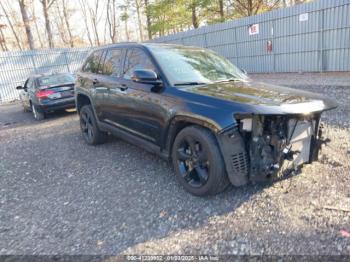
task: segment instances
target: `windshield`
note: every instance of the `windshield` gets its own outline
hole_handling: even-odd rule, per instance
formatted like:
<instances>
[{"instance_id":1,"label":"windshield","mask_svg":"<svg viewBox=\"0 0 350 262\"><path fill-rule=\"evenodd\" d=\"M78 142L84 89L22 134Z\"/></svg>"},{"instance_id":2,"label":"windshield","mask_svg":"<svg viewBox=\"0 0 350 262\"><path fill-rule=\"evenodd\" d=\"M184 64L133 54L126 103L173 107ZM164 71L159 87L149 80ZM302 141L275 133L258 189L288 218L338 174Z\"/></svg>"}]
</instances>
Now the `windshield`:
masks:
<instances>
[{"instance_id":1,"label":"windshield","mask_svg":"<svg viewBox=\"0 0 350 262\"><path fill-rule=\"evenodd\" d=\"M169 46L162 47L158 46L149 46L160 66L169 80L173 85L190 84L206 84L216 82L232 80L246 80L247 76L238 68L226 59L210 50L198 48Z\"/></svg>"},{"instance_id":2,"label":"windshield","mask_svg":"<svg viewBox=\"0 0 350 262\"><path fill-rule=\"evenodd\" d=\"M39 86L47 86L63 84L69 83L73 83L74 81L74 76L71 74L59 74L55 75L51 75L45 76L38 78Z\"/></svg>"}]
</instances>

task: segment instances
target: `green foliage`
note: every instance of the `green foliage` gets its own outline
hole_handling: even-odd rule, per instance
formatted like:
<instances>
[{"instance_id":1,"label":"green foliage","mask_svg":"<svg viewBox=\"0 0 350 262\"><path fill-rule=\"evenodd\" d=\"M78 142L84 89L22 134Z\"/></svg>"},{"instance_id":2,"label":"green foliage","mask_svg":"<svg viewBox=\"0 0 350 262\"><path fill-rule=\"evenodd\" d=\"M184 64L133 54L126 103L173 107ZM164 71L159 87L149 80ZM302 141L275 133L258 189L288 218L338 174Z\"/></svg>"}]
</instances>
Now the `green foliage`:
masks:
<instances>
[{"instance_id":1,"label":"green foliage","mask_svg":"<svg viewBox=\"0 0 350 262\"><path fill-rule=\"evenodd\" d=\"M253 15L279 7L283 4L281 0L153 0L148 6L146 11L149 15L150 19L150 31L152 35L159 36L195 28L199 26L216 23L245 16Z\"/></svg>"}]
</instances>

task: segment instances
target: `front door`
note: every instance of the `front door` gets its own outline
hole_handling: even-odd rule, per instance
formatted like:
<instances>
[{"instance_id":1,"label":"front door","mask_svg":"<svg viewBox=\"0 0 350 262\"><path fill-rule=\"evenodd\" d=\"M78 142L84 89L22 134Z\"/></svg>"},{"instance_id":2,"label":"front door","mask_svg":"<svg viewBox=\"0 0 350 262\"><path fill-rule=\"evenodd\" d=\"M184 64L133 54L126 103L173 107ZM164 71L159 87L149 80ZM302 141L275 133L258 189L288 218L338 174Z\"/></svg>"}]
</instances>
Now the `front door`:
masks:
<instances>
[{"instance_id":1,"label":"front door","mask_svg":"<svg viewBox=\"0 0 350 262\"><path fill-rule=\"evenodd\" d=\"M153 70L158 73L156 68L148 55L143 49L134 47L127 50L125 60L123 72L117 86L109 91L109 99L111 104L110 117L109 121L114 122L113 124L127 131L158 145L160 144L162 128L164 126L167 116L167 111L162 104L162 97L161 93L151 92L152 85L149 84L137 83L131 80L134 70L139 69L148 69Z\"/></svg>"}]
</instances>

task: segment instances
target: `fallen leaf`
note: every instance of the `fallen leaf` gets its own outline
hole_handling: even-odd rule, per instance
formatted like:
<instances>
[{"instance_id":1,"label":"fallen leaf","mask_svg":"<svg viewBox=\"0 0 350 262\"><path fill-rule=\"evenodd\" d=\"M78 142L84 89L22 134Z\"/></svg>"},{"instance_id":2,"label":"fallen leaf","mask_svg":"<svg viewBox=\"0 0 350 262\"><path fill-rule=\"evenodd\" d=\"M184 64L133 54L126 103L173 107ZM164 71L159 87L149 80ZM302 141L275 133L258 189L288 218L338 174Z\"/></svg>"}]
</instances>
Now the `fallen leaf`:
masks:
<instances>
[{"instance_id":1,"label":"fallen leaf","mask_svg":"<svg viewBox=\"0 0 350 262\"><path fill-rule=\"evenodd\" d=\"M104 241L100 240L97 241L97 246L99 246L103 245Z\"/></svg>"},{"instance_id":2,"label":"fallen leaf","mask_svg":"<svg viewBox=\"0 0 350 262\"><path fill-rule=\"evenodd\" d=\"M341 230L340 233L341 236L344 237L350 238L350 233L344 230Z\"/></svg>"},{"instance_id":3,"label":"fallen leaf","mask_svg":"<svg viewBox=\"0 0 350 262\"><path fill-rule=\"evenodd\" d=\"M165 217L167 214L167 212L163 211L161 211L159 215L159 217Z\"/></svg>"}]
</instances>

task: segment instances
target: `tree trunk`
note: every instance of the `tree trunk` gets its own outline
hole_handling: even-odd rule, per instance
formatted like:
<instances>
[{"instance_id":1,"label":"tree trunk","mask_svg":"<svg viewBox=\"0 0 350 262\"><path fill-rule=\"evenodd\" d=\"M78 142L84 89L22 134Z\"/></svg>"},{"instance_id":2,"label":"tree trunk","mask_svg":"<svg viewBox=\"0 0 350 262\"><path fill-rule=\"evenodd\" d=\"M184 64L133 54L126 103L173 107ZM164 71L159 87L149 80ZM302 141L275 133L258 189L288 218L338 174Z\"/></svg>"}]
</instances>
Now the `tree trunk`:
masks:
<instances>
[{"instance_id":1,"label":"tree trunk","mask_svg":"<svg viewBox=\"0 0 350 262\"><path fill-rule=\"evenodd\" d=\"M42 41L41 36L38 25L36 16L35 15L35 8L33 5L32 11L32 15L34 22L35 29L37 34L41 49L42 47L43 49L44 45Z\"/></svg>"},{"instance_id":2,"label":"tree trunk","mask_svg":"<svg viewBox=\"0 0 350 262\"><path fill-rule=\"evenodd\" d=\"M219 0L219 6L220 20L221 22L225 21L224 12L224 7L223 0Z\"/></svg>"},{"instance_id":3,"label":"tree trunk","mask_svg":"<svg viewBox=\"0 0 350 262\"><path fill-rule=\"evenodd\" d=\"M49 14L48 13L49 5L47 1L48 0L41 0L42 5L43 9L44 18L45 22L45 26L48 38L49 46L51 48L55 47L54 46L52 35L50 20Z\"/></svg>"},{"instance_id":4,"label":"tree trunk","mask_svg":"<svg viewBox=\"0 0 350 262\"><path fill-rule=\"evenodd\" d=\"M98 28L97 26L98 22L98 18L97 18L99 7L99 0L98 0L95 2L94 9L93 9L89 7L88 6L91 20L91 23L93 28L93 32L95 36L95 42L97 46L99 46L101 45L99 37Z\"/></svg>"},{"instance_id":5,"label":"tree trunk","mask_svg":"<svg viewBox=\"0 0 350 262\"><path fill-rule=\"evenodd\" d=\"M198 28L198 20L196 12L196 8L193 4L191 7L192 15L192 24L194 28Z\"/></svg>"},{"instance_id":6,"label":"tree trunk","mask_svg":"<svg viewBox=\"0 0 350 262\"><path fill-rule=\"evenodd\" d=\"M35 46L31 29L28 16L26 7L24 1L26 0L20 0L18 1L20 8L21 14L25 29L27 37L28 44L30 49L32 50L35 49Z\"/></svg>"},{"instance_id":7,"label":"tree trunk","mask_svg":"<svg viewBox=\"0 0 350 262\"><path fill-rule=\"evenodd\" d=\"M101 45L98 32L97 23L96 18L92 18L92 23L94 31L96 42L96 43L99 47Z\"/></svg>"},{"instance_id":8,"label":"tree trunk","mask_svg":"<svg viewBox=\"0 0 350 262\"><path fill-rule=\"evenodd\" d=\"M2 50L3 51L8 51L8 48L6 44L5 35L4 37L3 31L1 27L3 25L0 25L0 42Z\"/></svg>"},{"instance_id":9,"label":"tree trunk","mask_svg":"<svg viewBox=\"0 0 350 262\"><path fill-rule=\"evenodd\" d=\"M116 0L112 0L112 3L111 2L111 0L108 0L107 5L107 18L106 23L108 23L108 27L109 35L110 38L112 43L116 43L117 41L117 32L116 27L117 29L116 20ZM111 4L112 4L112 6L113 7L109 8Z\"/></svg>"},{"instance_id":10,"label":"tree trunk","mask_svg":"<svg viewBox=\"0 0 350 262\"><path fill-rule=\"evenodd\" d=\"M253 5L252 0L248 0L248 11L247 9L248 13L248 16L251 16L253 13Z\"/></svg>"},{"instance_id":11,"label":"tree trunk","mask_svg":"<svg viewBox=\"0 0 350 262\"><path fill-rule=\"evenodd\" d=\"M20 50L22 51L22 48L20 40L15 30L13 25L7 12L3 5L3 4L0 0L0 5L4 13L11 30L16 40L17 45Z\"/></svg>"},{"instance_id":12,"label":"tree trunk","mask_svg":"<svg viewBox=\"0 0 350 262\"><path fill-rule=\"evenodd\" d=\"M93 47L93 43L90 32L87 18L86 3L84 0L79 0L79 2L83 16L84 21L86 29L87 36L91 47L92 45Z\"/></svg>"},{"instance_id":13,"label":"tree trunk","mask_svg":"<svg viewBox=\"0 0 350 262\"><path fill-rule=\"evenodd\" d=\"M62 41L64 46L68 46L69 42L69 39L67 39L67 35L66 35L64 18L62 14L61 15L61 10L59 5L58 4L54 7L56 7L56 10L55 17L53 17L53 20L56 26L57 30L59 34L59 36ZM59 46L59 43L56 43L56 45L58 44Z\"/></svg>"},{"instance_id":14,"label":"tree trunk","mask_svg":"<svg viewBox=\"0 0 350 262\"><path fill-rule=\"evenodd\" d=\"M148 8L148 0L144 0L145 7L146 13L147 27L148 35L148 39L150 40L152 39L151 24L151 19Z\"/></svg>"},{"instance_id":15,"label":"tree trunk","mask_svg":"<svg viewBox=\"0 0 350 262\"><path fill-rule=\"evenodd\" d=\"M74 41L70 25L69 20L68 13L66 5L67 5L67 2L64 1L62 2L63 6L63 13L65 22L69 37L70 45L70 47L74 48Z\"/></svg>"},{"instance_id":16,"label":"tree trunk","mask_svg":"<svg viewBox=\"0 0 350 262\"><path fill-rule=\"evenodd\" d=\"M143 31L141 19L140 9L140 5L139 0L135 0L136 9L137 13L138 25L139 29L139 33L141 42L143 41Z\"/></svg>"},{"instance_id":17,"label":"tree trunk","mask_svg":"<svg viewBox=\"0 0 350 262\"><path fill-rule=\"evenodd\" d=\"M129 19L125 19L124 22L125 32L127 41L129 41L130 36L129 38L128 26L128 24L127 20Z\"/></svg>"}]
</instances>

